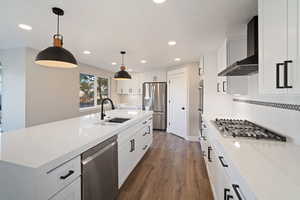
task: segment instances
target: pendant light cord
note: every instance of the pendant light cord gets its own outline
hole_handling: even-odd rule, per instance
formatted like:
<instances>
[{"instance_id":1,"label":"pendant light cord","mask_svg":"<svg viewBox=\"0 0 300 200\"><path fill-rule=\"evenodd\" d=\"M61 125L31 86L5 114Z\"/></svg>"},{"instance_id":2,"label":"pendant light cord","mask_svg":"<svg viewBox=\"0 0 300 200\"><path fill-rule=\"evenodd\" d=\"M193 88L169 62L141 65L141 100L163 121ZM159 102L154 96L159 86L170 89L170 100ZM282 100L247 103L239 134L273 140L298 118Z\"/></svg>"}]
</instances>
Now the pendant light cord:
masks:
<instances>
[{"instance_id":1,"label":"pendant light cord","mask_svg":"<svg viewBox=\"0 0 300 200\"><path fill-rule=\"evenodd\" d=\"M57 35L59 35L59 15L57 15Z\"/></svg>"}]
</instances>

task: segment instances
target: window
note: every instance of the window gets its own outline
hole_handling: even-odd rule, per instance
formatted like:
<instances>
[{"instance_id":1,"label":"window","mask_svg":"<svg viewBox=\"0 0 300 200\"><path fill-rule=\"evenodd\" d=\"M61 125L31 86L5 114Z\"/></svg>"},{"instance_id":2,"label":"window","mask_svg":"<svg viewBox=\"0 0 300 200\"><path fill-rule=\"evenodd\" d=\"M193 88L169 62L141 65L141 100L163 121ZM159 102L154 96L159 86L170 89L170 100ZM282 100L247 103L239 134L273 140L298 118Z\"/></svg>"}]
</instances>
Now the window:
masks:
<instances>
[{"instance_id":1,"label":"window","mask_svg":"<svg viewBox=\"0 0 300 200\"><path fill-rule=\"evenodd\" d=\"M80 98L80 108L83 108L94 107L101 104L101 99L109 97L109 80L108 78L100 77L94 76L96 75L84 74L80 73L80 90L79 94Z\"/></svg>"},{"instance_id":2,"label":"window","mask_svg":"<svg viewBox=\"0 0 300 200\"><path fill-rule=\"evenodd\" d=\"M109 97L109 93L108 90L109 92L108 83L108 79L106 78L97 77L97 105L100 105L102 100L102 99L107 98Z\"/></svg>"}]
</instances>

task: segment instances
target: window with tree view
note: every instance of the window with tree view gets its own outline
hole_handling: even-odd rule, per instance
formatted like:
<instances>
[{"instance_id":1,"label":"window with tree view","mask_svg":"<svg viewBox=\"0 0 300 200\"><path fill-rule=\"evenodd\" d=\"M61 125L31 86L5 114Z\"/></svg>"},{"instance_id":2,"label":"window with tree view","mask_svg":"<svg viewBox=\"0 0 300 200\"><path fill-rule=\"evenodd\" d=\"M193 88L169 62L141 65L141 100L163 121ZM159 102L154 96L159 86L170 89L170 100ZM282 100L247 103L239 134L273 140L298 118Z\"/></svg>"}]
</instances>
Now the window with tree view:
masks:
<instances>
[{"instance_id":1,"label":"window with tree view","mask_svg":"<svg viewBox=\"0 0 300 200\"><path fill-rule=\"evenodd\" d=\"M80 108L94 107L101 104L102 99L105 98L109 97L109 78L97 77L93 75L85 74L80 74L80 90L79 94L80 98Z\"/></svg>"},{"instance_id":2,"label":"window with tree view","mask_svg":"<svg viewBox=\"0 0 300 200\"><path fill-rule=\"evenodd\" d=\"M100 105L102 100L102 99L107 98L108 98L109 92L108 83L108 79L106 78L97 77L97 105Z\"/></svg>"}]
</instances>

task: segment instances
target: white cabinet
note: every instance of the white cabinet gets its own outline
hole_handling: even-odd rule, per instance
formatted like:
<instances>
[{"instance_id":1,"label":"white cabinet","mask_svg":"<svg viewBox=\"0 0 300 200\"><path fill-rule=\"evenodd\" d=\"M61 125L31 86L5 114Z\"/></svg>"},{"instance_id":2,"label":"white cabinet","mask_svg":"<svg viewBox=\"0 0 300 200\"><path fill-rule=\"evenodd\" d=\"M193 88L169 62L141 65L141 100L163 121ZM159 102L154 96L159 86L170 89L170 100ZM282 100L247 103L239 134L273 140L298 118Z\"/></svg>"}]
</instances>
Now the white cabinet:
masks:
<instances>
[{"instance_id":1,"label":"white cabinet","mask_svg":"<svg viewBox=\"0 0 300 200\"><path fill-rule=\"evenodd\" d=\"M246 50L247 49L246 38L243 36L237 38L227 39L223 42L222 46L218 49L217 54L217 73L221 72L222 71L232 64L242 59L246 58L247 55ZM217 77L217 92L220 94L248 94L248 77L246 76L230 76L226 77L222 76L223 77Z\"/></svg>"},{"instance_id":2,"label":"white cabinet","mask_svg":"<svg viewBox=\"0 0 300 200\"><path fill-rule=\"evenodd\" d=\"M81 200L81 180L79 177L78 179L65 188L50 199L48 200Z\"/></svg>"},{"instance_id":3,"label":"white cabinet","mask_svg":"<svg viewBox=\"0 0 300 200\"><path fill-rule=\"evenodd\" d=\"M211 127L206 126L206 122L204 122L202 136L200 136L200 142L202 151L211 185L214 197L214 199L219 200L224 200L222 199L231 200L245 200L254 199L253 193L243 184L242 179L238 171L232 164L228 158L226 153L221 145L212 135L217 133L212 133Z\"/></svg>"},{"instance_id":4,"label":"white cabinet","mask_svg":"<svg viewBox=\"0 0 300 200\"><path fill-rule=\"evenodd\" d=\"M140 123L123 134L122 138L118 139L118 157L119 189L135 167L152 144L153 138L152 122L152 118L150 118Z\"/></svg>"},{"instance_id":5,"label":"white cabinet","mask_svg":"<svg viewBox=\"0 0 300 200\"><path fill-rule=\"evenodd\" d=\"M142 85L141 74L139 73L131 73L132 79L128 80L118 80L117 85L117 93L122 95L138 95L142 93Z\"/></svg>"},{"instance_id":6,"label":"white cabinet","mask_svg":"<svg viewBox=\"0 0 300 200\"><path fill-rule=\"evenodd\" d=\"M298 0L259 0L259 89L260 93L271 94L300 94L300 84L299 49L300 19L299 17L300 5Z\"/></svg>"}]
</instances>

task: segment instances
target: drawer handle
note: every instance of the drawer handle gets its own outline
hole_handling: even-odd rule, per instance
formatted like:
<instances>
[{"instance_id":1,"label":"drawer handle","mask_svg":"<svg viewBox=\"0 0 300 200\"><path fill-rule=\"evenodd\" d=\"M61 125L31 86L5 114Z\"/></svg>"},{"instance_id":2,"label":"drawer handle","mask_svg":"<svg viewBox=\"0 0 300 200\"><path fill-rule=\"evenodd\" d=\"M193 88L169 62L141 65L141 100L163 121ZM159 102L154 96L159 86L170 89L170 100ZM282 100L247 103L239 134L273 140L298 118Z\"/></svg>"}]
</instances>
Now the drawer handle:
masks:
<instances>
[{"instance_id":1,"label":"drawer handle","mask_svg":"<svg viewBox=\"0 0 300 200\"><path fill-rule=\"evenodd\" d=\"M145 145L143 148L143 150L146 150L148 146L149 145Z\"/></svg>"},{"instance_id":2,"label":"drawer handle","mask_svg":"<svg viewBox=\"0 0 300 200\"><path fill-rule=\"evenodd\" d=\"M229 199L229 195L227 193L231 192L230 191L230 189L226 188L224 188L224 200L228 200Z\"/></svg>"},{"instance_id":3,"label":"drawer handle","mask_svg":"<svg viewBox=\"0 0 300 200\"><path fill-rule=\"evenodd\" d=\"M60 176L60 179L65 180L66 179L73 174L74 174L74 171L73 170L69 170L68 174L64 175L65 176Z\"/></svg>"},{"instance_id":4,"label":"drawer handle","mask_svg":"<svg viewBox=\"0 0 300 200\"><path fill-rule=\"evenodd\" d=\"M146 124L147 122L148 121L144 121L143 124Z\"/></svg>"},{"instance_id":5,"label":"drawer handle","mask_svg":"<svg viewBox=\"0 0 300 200\"><path fill-rule=\"evenodd\" d=\"M223 159L225 158L223 156L219 156L219 159L223 167L228 167L228 165L224 163Z\"/></svg>"},{"instance_id":6,"label":"drawer handle","mask_svg":"<svg viewBox=\"0 0 300 200\"><path fill-rule=\"evenodd\" d=\"M146 132L142 135L145 136L149 133L147 132Z\"/></svg>"},{"instance_id":7,"label":"drawer handle","mask_svg":"<svg viewBox=\"0 0 300 200\"><path fill-rule=\"evenodd\" d=\"M211 157L211 155L212 147L208 147L208 161L211 162L212 162Z\"/></svg>"},{"instance_id":8,"label":"drawer handle","mask_svg":"<svg viewBox=\"0 0 300 200\"><path fill-rule=\"evenodd\" d=\"M238 200L242 200L242 198L240 192L238 191L239 189L239 185L235 184L232 184L232 186L236 195L238 198Z\"/></svg>"},{"instance_id":9,"label":"drawer handle","mask_svg":"<svg viewBox=\"0 0 300 200\"><path fill-rule=\"evenodd\" d=\"M133 140L130 140L131 147L130 152L133 152L135 149L135 139L131 139Z\"/></svg>"}]
</instances>

